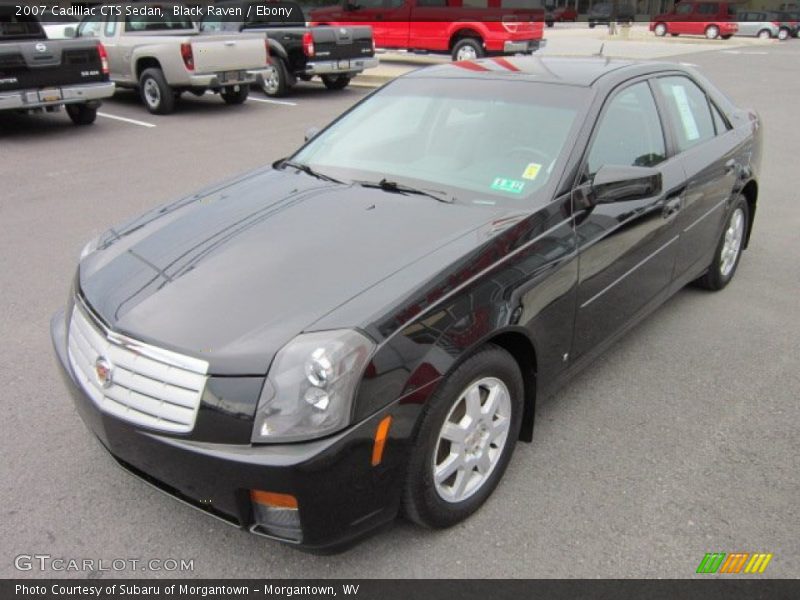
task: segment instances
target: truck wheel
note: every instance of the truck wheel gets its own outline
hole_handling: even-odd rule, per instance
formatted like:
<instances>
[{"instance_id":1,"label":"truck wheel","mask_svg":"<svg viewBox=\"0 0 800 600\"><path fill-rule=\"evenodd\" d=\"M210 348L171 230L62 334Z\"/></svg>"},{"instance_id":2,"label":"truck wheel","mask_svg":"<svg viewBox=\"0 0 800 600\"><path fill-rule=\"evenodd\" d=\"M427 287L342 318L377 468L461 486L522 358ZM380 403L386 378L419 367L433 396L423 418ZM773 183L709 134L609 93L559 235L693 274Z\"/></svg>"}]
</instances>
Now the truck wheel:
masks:
<instances>
[{"instance_id":1,"label":"truck wheel","mask_svg":"<svg viewBox=\"0 0 800 600\"><path fill-rule=\"evenodd\" d=\"M483 57L485 53L480 40L475 38L463 38L454 45L452 52L452 60L457 61L472 60Z\"/></svg>"},{"instance_id":2,"label":"truck wheel","mask_svg":"<svg viewBox=\"0 0 800 600\"><path fill-rule=\"evenodd\" d=\"M173 91L167 82L161 69L157 68L148 68L143 71L139 79L140 93L144 103L149 112L153 114L158 114L165 115L173 112L175 104L175 99Z\"/></svg>"},{"instance_id":3,"label":"truck wheel","mask_svg":"<svg viewBox=\"0 0 800 600\"><path fill-rule=\"evenodd\" d=\"M281 97L286 95L290 88L288 81L288 73L286 65L282 58L275 59L269 75L261 80L261 86L263 91L267 96L274 97Z\"/></svg>"},{"instance_id":4,"label":"truck wheel","mask_svg":"<svg viewBox=\"0 0 800 600\"><path fill-rule=\"evenodd\" d=\"M93 107L90 107L85 104L70 104L65 107L69 117L75 125L89 125L95 122L97 114L97 109Z\"/></svg>"},{"instance_id":5,"label":"truck wheel","mask_svg":"<svg viewBox=\"0 0 800 600\"><path fill-rule=\"evenodd\" d=\"M222 89L220 94L225 103L231 105L236 105L244 103L248 97L249 89L248 85L239 85L237 91L236 86L229 86Z\"/></svg>"},{"instance_id":6,"label":"truck wheel","mask_svg":"<svg viewBox=\"0 0 800 600\"><path fill-rule=\"evenodd\" d=\"M341 90L347 87L351 80L350 76L344 75L333 76L329 75L322 75L321 78L326 88L330 90Z\"/></svg>"}]
</instances>

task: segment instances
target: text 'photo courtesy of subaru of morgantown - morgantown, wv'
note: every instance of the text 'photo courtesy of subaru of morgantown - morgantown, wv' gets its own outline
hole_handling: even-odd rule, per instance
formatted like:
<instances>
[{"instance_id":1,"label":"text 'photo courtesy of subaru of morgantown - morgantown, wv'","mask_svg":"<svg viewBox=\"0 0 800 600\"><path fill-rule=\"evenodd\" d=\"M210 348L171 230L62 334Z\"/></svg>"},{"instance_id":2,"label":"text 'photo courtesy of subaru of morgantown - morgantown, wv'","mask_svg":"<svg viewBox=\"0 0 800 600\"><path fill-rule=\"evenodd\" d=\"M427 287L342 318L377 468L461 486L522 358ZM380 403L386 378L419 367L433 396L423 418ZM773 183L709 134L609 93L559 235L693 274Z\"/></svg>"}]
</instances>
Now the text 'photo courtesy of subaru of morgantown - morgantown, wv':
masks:
<instances>
[{"instance_id":1,"label":"text 'photo courtesy of subaru of morgantown - morgantown, wv'","mask_svg":"<svg viewBox=\"0 0 800 600\"><path fill-rule=\"evenodd\" d=\"M344 548L401 515L422 526L441 529L462 522L488 500L506 471L517 443L533 439L534 407L686 284L719 291L730 283L748 246L759 201L762 123L755 111L737 106L696 69L685 64L596 57L500 56L434 65L397 77L355 103L287 158L146 212L101 234L84 247L65 307L52 317L50 331L60 372L83 422L121 467L167 493L239 528L307 550L323 552ZM163 109L168 90L217 88L226 100L252 80L246 74L263 66L264 36L224 59L226 32L198 38L176 33L163 44L163 67L138 69L134 60L111 64L112 78L121 85L140 85L149 109ZM185 75L186 56L170 51L191 43L196 75ZM137 34L115 32L120 47ZM241 75L224 82L217 73L231 70ZM97 24L103 31L122 24L108 21Z\"/></svg>"}]
</instances>

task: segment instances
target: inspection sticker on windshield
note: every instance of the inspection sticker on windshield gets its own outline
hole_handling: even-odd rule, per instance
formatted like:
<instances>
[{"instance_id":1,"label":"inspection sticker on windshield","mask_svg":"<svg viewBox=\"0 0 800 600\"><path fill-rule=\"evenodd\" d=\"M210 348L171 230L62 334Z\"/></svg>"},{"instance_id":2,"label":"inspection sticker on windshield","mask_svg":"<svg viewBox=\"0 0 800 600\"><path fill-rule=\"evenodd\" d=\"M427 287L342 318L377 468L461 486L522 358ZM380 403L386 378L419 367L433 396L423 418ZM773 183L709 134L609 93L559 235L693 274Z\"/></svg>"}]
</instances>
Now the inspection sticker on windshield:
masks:
<instances>
[{"instance_id":1,"label":"inspection sticker on windshield","mask_svg":"<svg viewBox=\"0 0 800 600\"><path fill-rule=\"evenodd\" d=\"M522 176L523 179L531 180L535 180L540 170L542 165L537 163L529 163L523 173Z\"/></svg>"},{"instance_id":2,"label":"inspection sticker on windshield","mask_svg":"<svg viewBox=\"0 0 800 600\"><path fill-rule=\"evenodd\" d=\"M494 179L490 189L516 194L521 194L525 185L525 182L517 180L498 177Z\"/></svg>"}]
</instances>

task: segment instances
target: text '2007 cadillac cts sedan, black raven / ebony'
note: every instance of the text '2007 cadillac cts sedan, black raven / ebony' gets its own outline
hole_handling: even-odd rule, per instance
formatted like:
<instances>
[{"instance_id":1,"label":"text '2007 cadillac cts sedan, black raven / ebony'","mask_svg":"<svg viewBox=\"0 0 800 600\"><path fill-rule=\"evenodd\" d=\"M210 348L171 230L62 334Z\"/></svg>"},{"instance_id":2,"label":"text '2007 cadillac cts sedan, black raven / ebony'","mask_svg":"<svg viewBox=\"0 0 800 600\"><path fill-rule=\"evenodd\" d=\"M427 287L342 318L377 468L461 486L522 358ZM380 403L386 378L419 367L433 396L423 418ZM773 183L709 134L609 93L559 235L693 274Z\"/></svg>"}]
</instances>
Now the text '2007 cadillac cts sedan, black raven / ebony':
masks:
<instances>
[{"instance_id":1,"label":"text '2007 cadillac cts sedan, black raven / ebony'","mask_svg":"<svg viewBox=\"0 0 800 600\"><path fill-rule=\"evenodd\" d=\"M100 236L84 249L66 309L53 317L51 332L64 377L83 420L122 467L168 493L238 527L317 551L337 549L402 514L425 526L445 527L466 518L488 498L503 475L517 440L531 440L535 402L602 351L619 335L690 281L715 291L729 284L748 241L757 204L762 131L756 114L736 107L697 72L673 64L527 57L468 61L428 68L397 79L355 105L286 160L151 211Z\"/></svg>"}]
</instances>

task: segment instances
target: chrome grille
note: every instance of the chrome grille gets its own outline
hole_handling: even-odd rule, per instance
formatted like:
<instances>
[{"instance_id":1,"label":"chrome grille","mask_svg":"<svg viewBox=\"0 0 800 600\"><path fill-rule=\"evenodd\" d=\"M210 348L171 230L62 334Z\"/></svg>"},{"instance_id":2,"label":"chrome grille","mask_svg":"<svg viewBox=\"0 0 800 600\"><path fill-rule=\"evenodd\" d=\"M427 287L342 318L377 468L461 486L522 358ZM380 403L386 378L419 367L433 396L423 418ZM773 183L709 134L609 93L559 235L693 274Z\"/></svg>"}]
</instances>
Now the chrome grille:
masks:
<instances>
[{"instance_id":1,"label":"chrome grille","mask_svg":"<svg viewBox=\"0 0 800 600\"><path fill-rule=\"evenodd\" d=\"M77 301L69 325L68 348L69 360L74 373L82 387L100 410L134 424L168 432L185 433L193 429L206 380L207 362L148 345L107 330L90 315L89 311ZM110 376L104 379L98 374L97 364L100 359L106 359L101 363L110 369Z\"/></svg>"}]
</instances>

